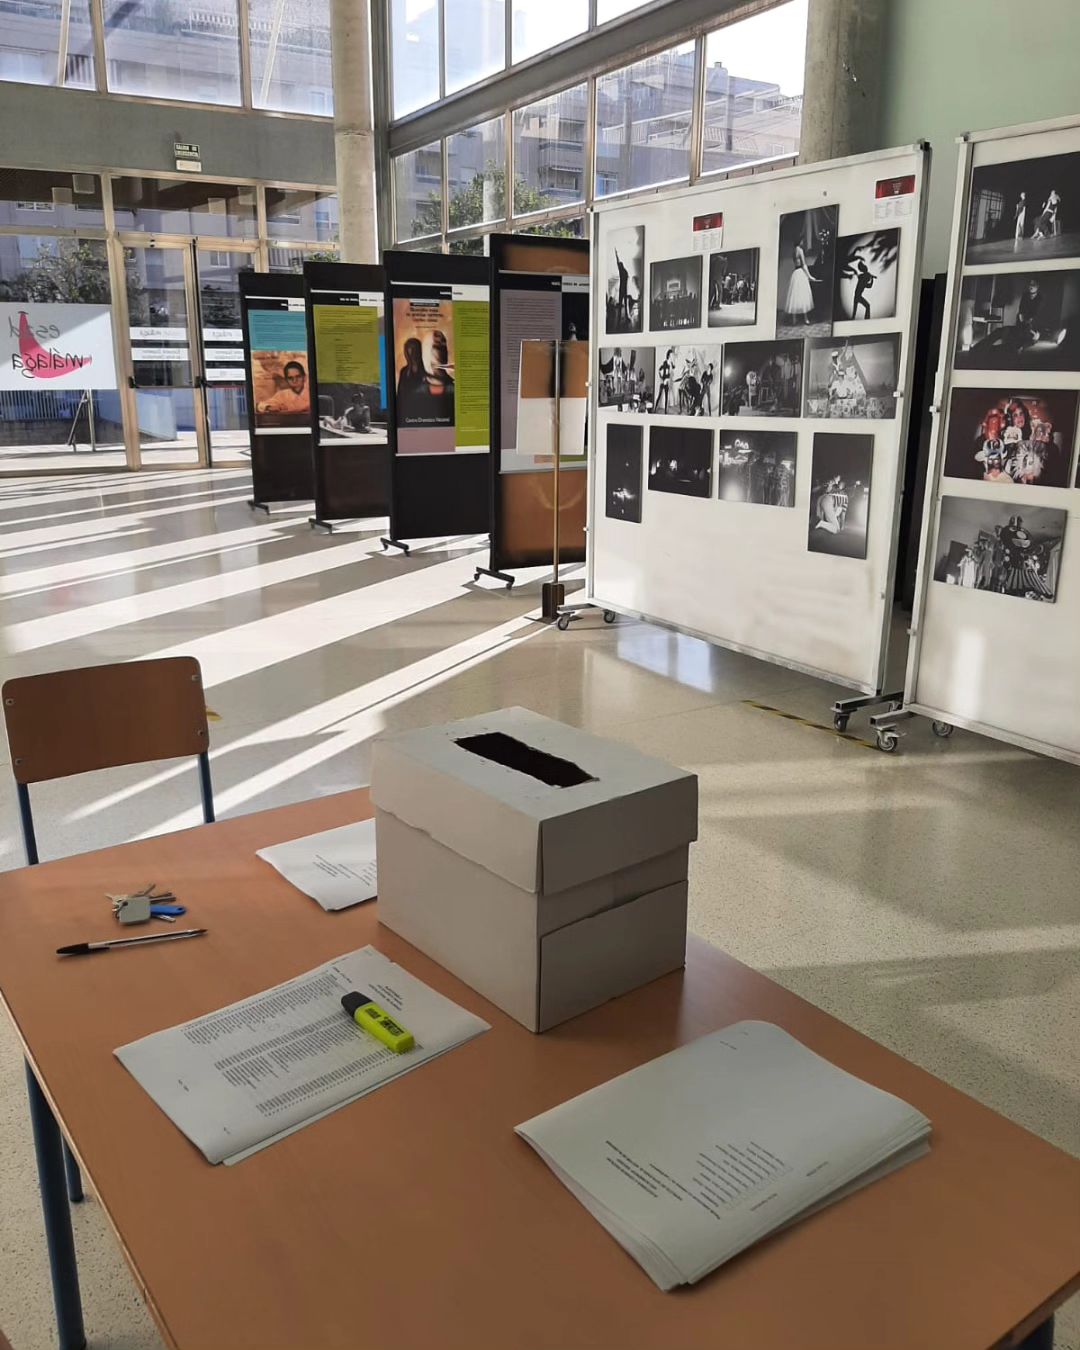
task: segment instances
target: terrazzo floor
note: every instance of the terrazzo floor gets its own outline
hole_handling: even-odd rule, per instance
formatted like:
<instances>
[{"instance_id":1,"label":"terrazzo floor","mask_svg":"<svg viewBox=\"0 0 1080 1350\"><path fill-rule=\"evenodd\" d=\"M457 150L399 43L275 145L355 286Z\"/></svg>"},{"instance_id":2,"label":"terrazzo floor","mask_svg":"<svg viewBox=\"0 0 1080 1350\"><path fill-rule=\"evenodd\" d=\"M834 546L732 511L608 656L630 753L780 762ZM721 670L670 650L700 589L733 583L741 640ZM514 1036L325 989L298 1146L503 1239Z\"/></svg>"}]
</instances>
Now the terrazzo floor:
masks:
<instances>
[{"instance_id":1,"label":"terrazzo floor","mask_svg":"<svg viewBox=\"0 0 1080 1350\"><path fill-rule=\"evenodd\" d=\"M749 699L826 723L835 687L638 622L604 626L592 615L563 635L534 622L542 573L530 572L513 592L472 583L482 540L433 541L407 558L383 555L377 541L383 522L362 522L328 538L309 531L307 507L253 516L245 471L197 471L0 481L0 661L4 676L134 657L186 653L199 657L212 710L213 772L219 815L248 812L365 783L371 738L378 733L516 703L618 739L692 769L701 777L701 839L692 852L691 925L695 932L1063 1148L1080 1154L1080 830L1080 770L960 732L946 743L915 722L895 757L751 707ZM53 1344L51 1306L19 1051L6 1020L0 1019L0 1323L16 1350L43 1350ZM197 822L199 794L191 769L150 766L40 787L34 794L43 857L59 856ZM95 1348L156 1350L161 1344L97 1202L92 1197L74 1212L88 1333ZM0 868L21 864L14 793L6 773L0 776ZM1075 1300L1058 1318L1058 1350L1080 1350L1080 1314Z\"/></svg>"}]
</instances>

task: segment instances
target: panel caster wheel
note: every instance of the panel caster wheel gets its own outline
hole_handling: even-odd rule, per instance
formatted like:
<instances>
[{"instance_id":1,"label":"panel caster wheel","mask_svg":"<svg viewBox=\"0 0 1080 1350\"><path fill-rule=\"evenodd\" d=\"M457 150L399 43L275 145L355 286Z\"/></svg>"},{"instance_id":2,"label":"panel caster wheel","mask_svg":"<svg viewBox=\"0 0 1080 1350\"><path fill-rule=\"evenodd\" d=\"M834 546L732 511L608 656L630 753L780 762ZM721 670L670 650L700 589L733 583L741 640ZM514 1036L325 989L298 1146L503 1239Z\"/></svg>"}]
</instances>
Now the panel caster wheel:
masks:
<instances>
[{"instance_id":1,"label":"panel caster wheel","mask_svg":"<svg viewBox=\"0 0 1080 1350\"><path fill-rule=\"evenodd\" d=\"M836 713L833 718L833 725L835 730L840 733L846 733L849 721L849 715L841 713Z\"/></svg>"},{"instance_id":2,"label":"panel caster wheel","mask_svg":"<svg viewBox=\"0 0 1080 1350\"><path fill-rule=\"evenodd\" d=\"M615 612L611 610L604 610L602 615L604 624L613 624L615 621L617 616Z\"/></svg>"},{"instance_id":3,"label":"panel caster wheel","mask_svg":"<svg viewBox=\"0 0 1080 1350\"><path fill-rule=\"evenodd\" d=\"M556 622L558 630L563 632L567 631L570 625L570 615L560 615Z\"/></svg>"},{"instance_id":4,"label":"panel caster wheel","mask_svg":"<svg viewBox=\"0 0 1080 1350\"><path fill-rule=\"evenodd\" d=\"M884 753L893 753L898 749L900 741L899 734L894 730L890 729L878 730L877 737L877 748Z\"/></svg>"},{"instance_id":5,"label":"panel caster wheel","mask_svg":"<svg viewBox=\"0 0 1080 1350\"><path fill-rule=\"evenodd\" d=\"M902 701L892 701L889 706L889 711L894 713L903 711L904 706Z\"/></svg>"},{"instance_id":6,"label":"panel caster wheel","mask_svg":"<svg viewBox=\"0 0 1080 1350\"><path fill-rule=\"evenodd\" d=\"M935 720L931 724L931 729L934 736L943 739L948 739L953 734L954 728L952 725L945 722Z\"/></svg>"},{"instance_id":7,"label":"panel caster wheel","mask_svg":"<svg viewBox=\"0 0 1080 1350\"><path fill-rule=\"evenodd\" d=\"M478 568L474 573L474 583L479 582L480 577L481 573Z\"/></svg>"}]
</instances>

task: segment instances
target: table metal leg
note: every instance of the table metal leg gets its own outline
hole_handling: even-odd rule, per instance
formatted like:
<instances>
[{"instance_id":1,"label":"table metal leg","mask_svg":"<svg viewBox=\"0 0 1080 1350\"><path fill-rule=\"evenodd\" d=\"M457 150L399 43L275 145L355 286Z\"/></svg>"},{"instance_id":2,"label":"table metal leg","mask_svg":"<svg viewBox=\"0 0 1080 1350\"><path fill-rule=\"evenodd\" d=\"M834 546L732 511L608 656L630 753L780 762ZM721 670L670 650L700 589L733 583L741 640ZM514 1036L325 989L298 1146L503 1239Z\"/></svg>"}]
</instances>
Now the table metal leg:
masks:
<instances>
[{"instance_id":1,"label":"table metal leg","mask_svg":"<svg viewBox=\"0 0 1080 1350\"><path fill-rule=\"evenodd\" d=\"M68 1146L66 1141L63 1141L63 1155L68 1198L71 1203L77 1203L83 1201L84 1195L81 1174L78 1163Z\"/></svg>"},{"instance_id":2,"label":"table metal leg","mask_svg":"<svg viewBox=\"0 0 1080 1350\"><path fill-rule=\"evenodd\" d=\"M31 1119L52 1281L60 1350L85 1350L86 1343L63 1155L62 1136L51 1109L29 1064L26 1073Z\"/></svg>"},{"instance_id":3,"label":"table metal leg","mask_svg":"<svg viewBox=\"0 0 1080 1350\"><path fill-rule=\"evenodd\" d=\"M1053 1315L1048 1319L1017 1346L1015 1350L1053 1350L1054 1340L1054 1319Z\"/></svg>"}]
</instances>

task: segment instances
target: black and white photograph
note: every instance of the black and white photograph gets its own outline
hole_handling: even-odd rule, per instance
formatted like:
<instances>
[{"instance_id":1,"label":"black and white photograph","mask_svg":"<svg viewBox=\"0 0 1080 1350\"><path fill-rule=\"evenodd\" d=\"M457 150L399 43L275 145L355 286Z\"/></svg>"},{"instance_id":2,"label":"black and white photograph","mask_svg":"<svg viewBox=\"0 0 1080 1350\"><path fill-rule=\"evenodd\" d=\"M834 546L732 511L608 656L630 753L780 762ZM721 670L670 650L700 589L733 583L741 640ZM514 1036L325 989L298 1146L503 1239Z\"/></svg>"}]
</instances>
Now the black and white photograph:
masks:
<instances>
[{"instance_id":1,"label":"black and white photograph","mask_svg":"<svg viewBox=\"0 0 1080 1350\"><path fill-rule=\"evenodd\" d=\"M649 328L666 331L701 327L702 256L695 255L686 257L655 262L651 266Z\"/></svg>"},{"instance_id":2,"label":"black and white photograph","mask_svg":"<svg viewBox=\"0 0 1080 1350\"><path fill-rule=\"evenodd\" d=\"M1080 370L1080 270L1052 270L1031 273L1014 272L964 277L962 282L955 362L957 369L1059 370Z\"/></svg>"},{"instance_id":3,"label":"black and white photograph","mask_svg":"<svg viewBox=\"0 0 1080 1350\"><path fill-rule=\"evenodd\" d=\"M656 426L650 427L648 483L649 489L673 494L706 498L711 497L713 432L708 429Z\"/></svg>"},{"instance_id":4,"label":"black and white photograph","mask_svg":"<svg viewBox=\"0 0 1080 1350\"><path fill-rule=\"evenodd\" d=\"M753 325L757 320L757 305L759 248L746 249L712 254L709 261L708 307L708 327L717 328Z\"/></svg>"},{"instance_id":5,"label":"black and white photograph","mask_svg":"<svg viewBox=\"0 0 1080 1350\"><path fill-rule=\"evenodd\" d=\"M1047 603L1056 601L1067 510L952 496L941 499L934 579L940 583Z\"/></svg>"},{"instance_id":6,"label":"black and white photograph","mask_svg":"<svg viewBox=\"0 0 1080 1350\"><path fill-rule=\"evenodd\" d=\"M720 411L720 394L721 346L673 345L657 347L656 390L653 411L657 415L718 416Z\"/></svg>"},{"instance_id":7,"label":"black and white photograph","mask_svg":"<svg viewBox=\"0 0 1080 1350\"><path fill-rule=\"evenodd\" d=\"M605 260L606 291L605 296L606 319L605 330L608 334L623 333L639 333L643 331L645 230L643 226L615 229L608 235Z\"/></svg>"},{"instance_id":8,"label":"black and white photograph","mask_svg":"<svg viewBox=\"0 0 1080 1350\"><path fill-rule=\"evenodd\" d=\"M817 418L882 420L896 418L896 394L899 371L900 334L883 334L874 337L818 340L809 345L805 416Z\"/></svg>"},{"instance_id":9,"label":"black and white photograph","mask_svg":"<svg viewBox=\"0 0 1080 1350\"><path fill-rule=\"evenodd\" d=\"M815 433L813 444L808 543L809 551L859 559L866 559L874 438L870 435L835 433Z\"/></svg>"},{"instance_id":10,"label":"black and white photograph","mask_svg":"<svg viewBox=\"0 0 1080 1350\"><path fill-rule=\"evenodd\" d=\"M726 343L723 352L723 390L722 413L728 416L752 416L797 417L801 414L804 345L801 340Z\"/></svg>"},{"instance_id":11,"label":"black and white photograph","mask_svg":"<svg viewBox=\"0 0 1080 1350\"><path fill-rule=\"evenodd\" d=\"M718 460L718 494L721 501L787 508L795 507L797 443L797 433L754 429L747 431L721 430Z\"/></svg>"},{"instance_id":12,"label":"black and white photograph","mask_svg":"<svg viewBox=\"0 0 1080 1350\"><path fill-rule=\"evenodd\" d=\"M866 321L893 318L896 313L897 281L900 244L900 229L893 228L842 237L838 240L833 321Z\"/></svg>"},{"instance_id":13,"label":"black and white photograph","mask_svg":"<svg viewBox=\"0 0 1080 1350\"><path fill-rule=\"evenodd\" d=\"M982 481L1061 488L1068 487L1078 408L1077 390L1009 390L985 388L955 388L951 394L944 471L947 476Z\"/></svg>"},{"instance_id":14,"label":"black and white photograph","mask_svg":"<svg viewBox=\"0 0 1080 1350\"><path fill-rule=\"evenodd\" d=\"M606 517L640 524L642 517L643 427L609 424L606 430Z\"/></svg>"},{"instance_id":15,"label":"black and white photograph","mask_svg":"<svg viewBox=\"0 0 1080 1350\"><path fill-rule=\"evenodd\" d=\"M1016 262L1080 256L1080 153L1076 152L977 167L973 170L967 236L966 263L970 265Z\"/></svg>"},{"instance_id":16,"label":"black and white photograph","mask_svg":"<svg viewBox=\"0 0 1080 1350\"><path fill-rule=\"evenodd\" d=\"M776 338L827 336L832 333L834 288L834 274L838 228L838 205L833 204L781 215L779 225Z\"/></svg>"},{"instance_id":17,"label":"black and white photograph","mask_svg":"<svg viewBox=\"0 0 1080 1350\"><path fill-rule=\"evenodd\" d=\"M656 353L654 347L601 347L599 353L598 406L617 409L622 412L647 413L653 411L654 401Z\"/></svg>"}]
</instances>

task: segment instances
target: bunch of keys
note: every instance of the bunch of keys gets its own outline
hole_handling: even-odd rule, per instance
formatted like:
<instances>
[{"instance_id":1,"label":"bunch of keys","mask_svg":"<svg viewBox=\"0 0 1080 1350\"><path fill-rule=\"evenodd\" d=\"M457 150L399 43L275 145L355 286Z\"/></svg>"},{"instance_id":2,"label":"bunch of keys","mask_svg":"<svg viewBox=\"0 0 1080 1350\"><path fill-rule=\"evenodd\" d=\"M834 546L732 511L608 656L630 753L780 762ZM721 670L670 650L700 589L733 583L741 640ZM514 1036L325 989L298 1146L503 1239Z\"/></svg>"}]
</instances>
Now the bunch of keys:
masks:
<instances>
[{"instance_id":1,"label":"bunch of keys","mask_svg":"<svg viewBox=\"0 0 1080 1350\"><path fill-rule=\"evenodd\" d=\"M171 892L154 893L156 883L152 883L141 891L129 894L107 894L112 903L114 915L121 924L127 925L145 922L153 917L169 923L174 923L177 917L186 913L186 907L175 902L177 897Z\"/></svg>"}]
</instances>

